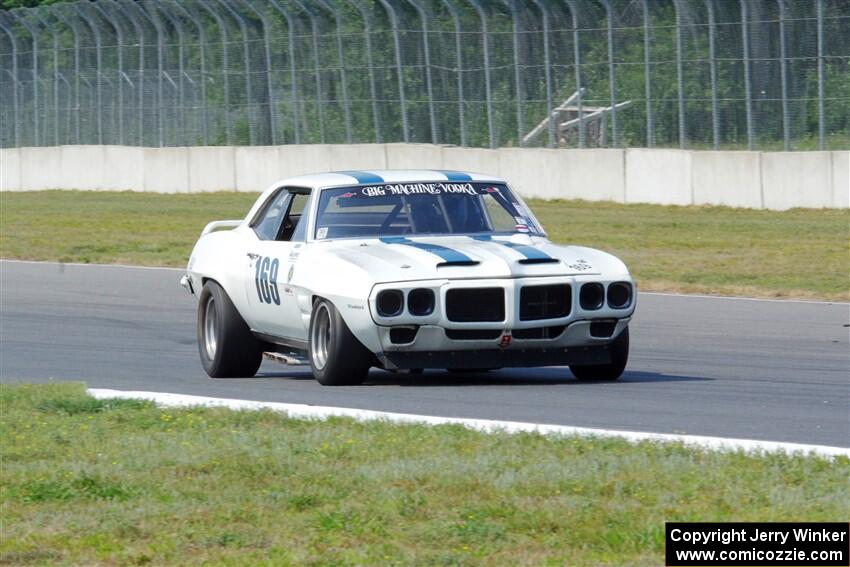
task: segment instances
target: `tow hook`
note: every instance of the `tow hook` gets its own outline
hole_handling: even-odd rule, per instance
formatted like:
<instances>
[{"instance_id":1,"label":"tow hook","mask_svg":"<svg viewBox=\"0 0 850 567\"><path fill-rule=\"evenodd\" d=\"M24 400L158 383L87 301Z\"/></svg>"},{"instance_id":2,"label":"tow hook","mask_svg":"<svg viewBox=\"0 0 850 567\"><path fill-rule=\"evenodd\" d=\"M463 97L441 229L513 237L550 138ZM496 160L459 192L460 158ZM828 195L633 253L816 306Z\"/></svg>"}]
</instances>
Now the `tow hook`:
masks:
<instances>
[{"instance_id":1,"label":"tow hook","mask_svg":"<svg viewBox=\"0 0 850 567\"><path fill-rule=\"evenodd\" d=\"M185 288L190 295L194 295L194 291L191 279L188 275L183 275L180 280L180 285Z\"/></svg>"}]
</instances>

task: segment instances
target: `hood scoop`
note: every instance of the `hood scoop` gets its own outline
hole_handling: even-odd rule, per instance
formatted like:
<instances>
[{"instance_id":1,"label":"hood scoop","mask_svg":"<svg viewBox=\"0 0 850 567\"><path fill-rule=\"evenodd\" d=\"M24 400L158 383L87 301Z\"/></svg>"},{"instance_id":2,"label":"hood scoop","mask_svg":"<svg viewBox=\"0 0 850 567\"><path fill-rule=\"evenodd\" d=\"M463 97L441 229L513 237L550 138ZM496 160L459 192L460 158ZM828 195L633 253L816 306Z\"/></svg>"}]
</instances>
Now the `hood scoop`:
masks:
<instances>
[{"instance_id":1,"label":"hood scoop","mask_svg":"<svg viewBox=\"0 0 850 567\"><path fill-rule=\"evenodd\" d=\"M439 263L435 266L438 268L446 267L467 266L474 266L479 264L479 261L471 260L453 260Z\"/></svg>"},{"instance_id":2,"label":"hood scoop","mask_svg":"<svg viewBox=\"0 0 850 567\"><path fill-rule=\"evenodd\" d=\"M522 259L517 262L524 265L533 264L544 264L559 263L560 261L559 259L550 257L544 258L528 258Z\"/></svg>"}]
</instances>

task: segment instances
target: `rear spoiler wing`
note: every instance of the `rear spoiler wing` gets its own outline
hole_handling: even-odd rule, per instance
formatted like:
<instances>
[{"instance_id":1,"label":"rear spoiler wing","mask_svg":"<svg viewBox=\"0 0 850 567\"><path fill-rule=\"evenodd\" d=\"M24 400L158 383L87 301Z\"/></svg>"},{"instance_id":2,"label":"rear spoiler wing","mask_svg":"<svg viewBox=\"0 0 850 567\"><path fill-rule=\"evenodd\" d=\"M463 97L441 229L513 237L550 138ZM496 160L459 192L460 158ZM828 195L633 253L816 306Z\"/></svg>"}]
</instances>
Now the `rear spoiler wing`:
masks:
<instances>
[{"instance_id":1,"label":"rear spoiler wing","mask_svg":"<svg viewBox=\"0 0 850 567\"><path fill-rule=\"evenodd\" d=\"M203 236L210 233L220 229L231 229L236 227L243 223L242 219L238 220L222 220L209 222L204 228L201 234Z\"/></svg>"}]
</instances>

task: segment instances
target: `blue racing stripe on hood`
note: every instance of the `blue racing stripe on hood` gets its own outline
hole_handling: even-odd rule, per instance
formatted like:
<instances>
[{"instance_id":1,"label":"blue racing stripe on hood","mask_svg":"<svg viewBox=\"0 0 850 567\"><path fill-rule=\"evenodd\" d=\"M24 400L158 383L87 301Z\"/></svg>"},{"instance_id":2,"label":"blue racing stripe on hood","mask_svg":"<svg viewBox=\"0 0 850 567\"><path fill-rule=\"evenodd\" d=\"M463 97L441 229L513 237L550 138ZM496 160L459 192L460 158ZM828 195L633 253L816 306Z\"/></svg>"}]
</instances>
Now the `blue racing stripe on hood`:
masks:
<instances>
[{"instance_id":1,"label":"blue racing stripe on hood","mask_svg":"<svg viewBox=\"0 0 850 567\"><path fill-rule=\"evenodd\" d=\"M446 176L449 181L458 181L456 182L465 181L472 181L472 177L468 174L462 172L456 171L444 171L438 170L438 172Z\"/></svg>"},{"instance_id":2,"label":"blue racing stripe on hood","mask_svg":"<svg viewBox=\"0 0 850 567\"><path fill-rule=\"evenodd\" d=\"M336 173L338 173L351 176L355 178L359 183L364 184L372 184L383 183L384 179L379 176L372 173L367 172L363 171L341 171Z\"/></svg>"},{"instance_id":3,"label":"blue racing stripe on hood","mask_svg":"<svg viewBox=\"0 0 850 567\"><path fill-rule=\"evenodd\" d=\"M473 239L481 241L490 241L510 248L515 250L530 260L552 260L553 258L544 252L532 246L517 244L509 241L493 240L491 236L487 235L480 235L478 236L472 236Z\"/></svg>"},{"instance_id":4,"label":"blue racing stripe on hood","mask_svg":"<svg viewBox=\"0 0 850 567\"><path fill-rule=\"evenodd\" d=\"M435 244L430 243L418 242L410 240L404 237L381 237L380 241L387 244L401 244L417 248L431 253L438 256L446 262L453 263L477 263L465 254L449 248Z\"/></svg>"}]
</instances>

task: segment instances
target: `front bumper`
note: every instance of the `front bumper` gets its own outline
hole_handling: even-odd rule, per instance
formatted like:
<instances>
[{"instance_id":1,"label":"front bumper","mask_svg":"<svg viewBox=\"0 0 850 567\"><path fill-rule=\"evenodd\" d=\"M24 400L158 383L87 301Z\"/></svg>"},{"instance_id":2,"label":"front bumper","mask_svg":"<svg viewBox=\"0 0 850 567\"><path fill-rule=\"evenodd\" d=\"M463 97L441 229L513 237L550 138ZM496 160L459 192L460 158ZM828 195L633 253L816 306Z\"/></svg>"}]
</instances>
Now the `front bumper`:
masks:
<instances>
[{"instance_id":1,"label":"front bumper","mask_svg":"<svg viewBox=\"0 0 850 567\"><path fill-rule=\"evenodd\" d=\"M405 344L392 344L389 327L379 327L380 342L383 348L376 356L384 367L390 369L429 368L481 368L551 366L577 364L605 364L610 362L608 346L629 325L630 317L612 321L613 331L608 336L594 336L591 330L592 320L576 321L564 327L560 334L551 338L526 339L515 336L511 330L502 330L497 337L478 340L457 340L448 337L446 328L435 326L425 326L418 328L412 341Z\"/></svg>"},{"instance_id":2,"label":"front bumper","mask_svg":"<svg viewBox=\"0 0 850 567\"><path fill-rule=\"evenodd\" d=\"M451 339L448 334L455 329L432 325L414 326L404 326L416 331L412 341L398 344L392 340L392 331L394 327L378 327L379 340L383 351L409 351L414 350L425 351L448 350L484 350L498 346L505 349L516 348L563 348L581 346L594 346L609 343L619 335L628 325L632 318L627 317L619 319L591 319L574 321L565 325L538 325L537 328L549 326L560 331L557 335L546 338L521 338L522 328L517 329L490 327L493 331L493 337L478 339ZM614 325L610 333L603 336L595 336L591 330L594 323L601 321L609 322ZM512 338L506 344L504 339L507 335Z\"/></svg>"}]
</instances>

